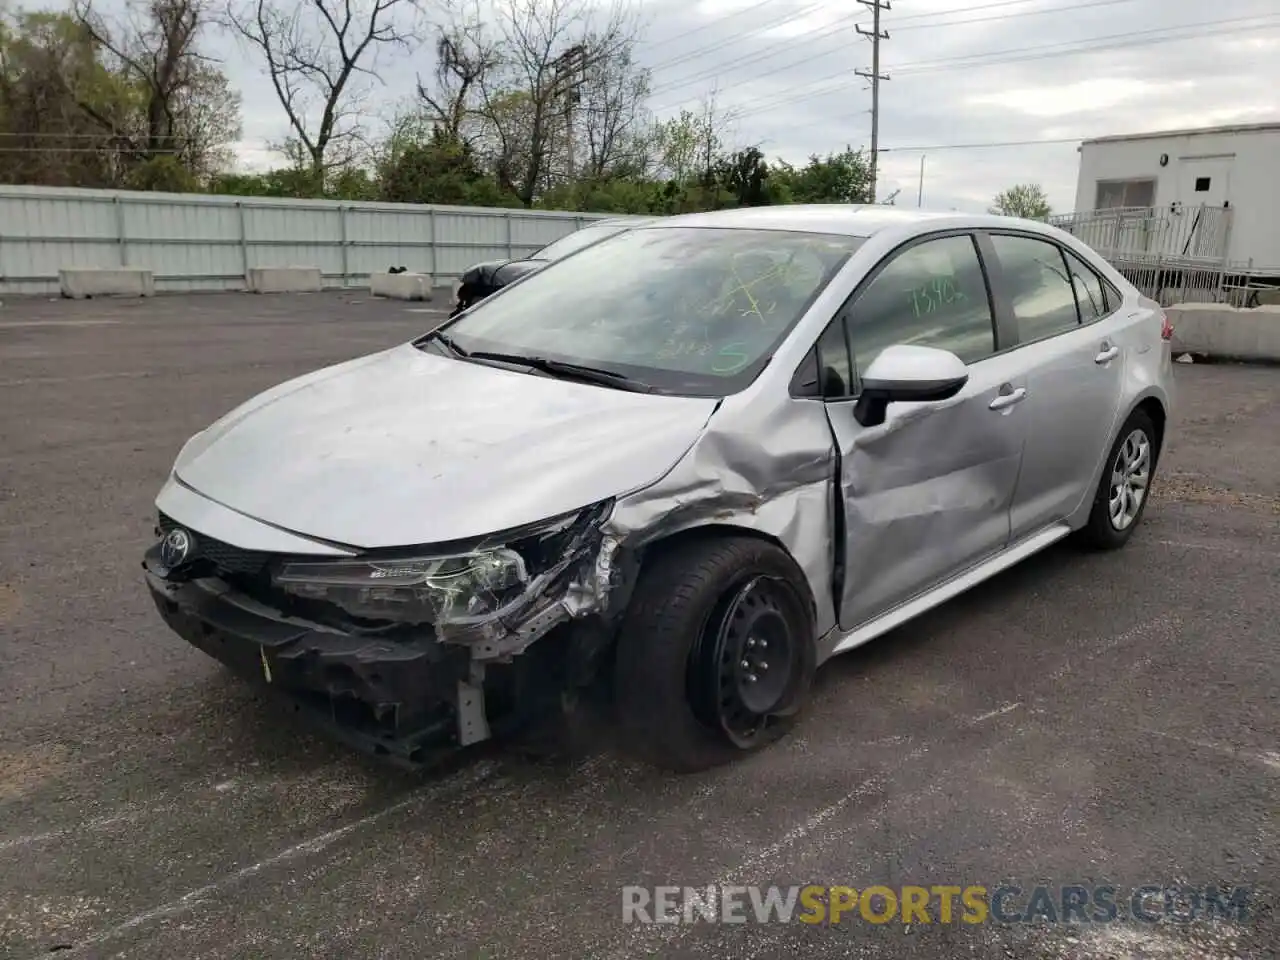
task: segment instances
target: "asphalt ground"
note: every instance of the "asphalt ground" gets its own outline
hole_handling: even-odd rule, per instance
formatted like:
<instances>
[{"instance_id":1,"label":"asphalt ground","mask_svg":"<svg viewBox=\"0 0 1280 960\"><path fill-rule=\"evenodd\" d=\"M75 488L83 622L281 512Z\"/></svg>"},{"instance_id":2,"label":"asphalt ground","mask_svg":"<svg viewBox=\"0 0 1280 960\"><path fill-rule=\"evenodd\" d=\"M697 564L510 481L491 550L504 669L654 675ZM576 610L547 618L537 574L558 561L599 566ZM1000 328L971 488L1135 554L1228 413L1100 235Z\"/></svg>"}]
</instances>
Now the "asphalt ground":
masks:
<instances>
[{"instance_id":1,"label":"asphalt ground","mask_svg":"<svg viewBox=\"0 0 1280 960\"><path fill-rule=\"evenodd\" d=\"M1280 950L1276 905L1280 842L1280 368L1179 365L1180 418L1142 527L1123 552L1095 556L1061 545L823 669L812 708L795 736L758 757L705 775L672 778L619 759L604 727L571 759L535 762L493 745L428 778L387 770L309 732L281 707L166 631L146 594L138 564L154 525L152 499L184 439L242 400L287 377L400 342L435 323L438 312L352 294L276 297L225 294L117 301L8 300L0 310L0 954L154 958L772 957L1265 958ZM1130 890L1145 884L1252 888L1244 920L1147 921L998 923L870 923L855 915L839 924L623 924L624 885L996 885L1020 885L1005 911L1027 910L1033 886L1116 884L1122 909Z\"/></svg>"}]
</instances>

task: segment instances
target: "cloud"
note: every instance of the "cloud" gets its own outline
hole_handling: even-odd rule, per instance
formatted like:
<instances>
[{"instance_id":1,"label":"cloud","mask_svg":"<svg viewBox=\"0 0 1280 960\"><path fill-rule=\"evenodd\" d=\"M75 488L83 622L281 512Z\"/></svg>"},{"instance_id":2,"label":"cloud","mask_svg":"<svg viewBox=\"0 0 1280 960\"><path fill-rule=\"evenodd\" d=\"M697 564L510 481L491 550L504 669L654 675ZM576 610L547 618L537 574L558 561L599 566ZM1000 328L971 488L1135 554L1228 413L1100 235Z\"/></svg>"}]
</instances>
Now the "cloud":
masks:
<instances>
[{"instance_id":1,"label":"cloud","mask_svg":"<svg viewBox=\"0 0 1280 960\"><path fill-rule=\"evenodd\" d=\"M1280 12L1273 0L1231 0L1208 6L1200 0L909 0L883 14L882 70L891 77L881 84L881 197L900 189L899 202L915 204L924 154L924 203L946 209L983 210L997 192L1019 182L1041 182L1055 210L1071 209L1076 191L1078 140L1089 137L1234 122L1280 120L1275 91L1280 88ZM853 71L871 67L871 41L854 31L857 23L869 28L871 16L866 6L807 0L634 0L645 25L636 56L653 70L653 108L669 116L715 91L718 104L736 111L735 135L740 144L759 143L767 154L792 161L870 143L870 85ZM288 128L252 56L223 37L215 44L234 83L244 92L245 158L260 167L268 141L280 141ZM369 113L381 115L412 92L416 75L432 69L428 49L387 61L368 102ZM957 149L956 145L1018 142L1061 139L1069 142Z\"/></svg>"},{"instance_id":2,"label":"cloud","mask_svg":"<svg viewBox=\"0 0 1280 960\"><path fill-rule=\"evenodd\" d=\"M1049 85L1001 90L972 96L965 104L973 108L1000 107L1031 117L1054 117L1077 116L1101 110L1109 110L1126 103L1156 99L1173 95L1180 96L1197 85L1194 80L1184 79L1155 82L1129 78L1102 78L1080 80L1059 86Z\"/></svg>"},{"instance_id":3,"label":"cloud","mask_svg":"<svg viewBox=\"0 0 1280 960\"><path fill-rule=\"evenodd\" d=\"M1273 92L1280 86L1280 13L1271 0L1237 0L1211 7L1194 0L1036 0L1000 3L954 0L914 0L883 14L882 70L891 78L881 83L881 197L900 189L899 202L916 202L921 154L925 154L924 203L949 209L981 210L997 192L1017 182L1040 181L1057 211L1071 208L1076 190L1078 140L1094 136L1280 118ZM723 21L683 41L680 36L705 24L696 8L665 7L646 46L647 62L655 66L655 104L670 111L691 104L715 86L719 102L740 112L739 137L765 142L768 152L791 160L870 142L870 92L854 71L871 67L870 41L854 32L854 24L870 25L866 7L779 1ZM1061 139L1067 143L959 149L953 145Z\"/></svg>"}]
</instances>

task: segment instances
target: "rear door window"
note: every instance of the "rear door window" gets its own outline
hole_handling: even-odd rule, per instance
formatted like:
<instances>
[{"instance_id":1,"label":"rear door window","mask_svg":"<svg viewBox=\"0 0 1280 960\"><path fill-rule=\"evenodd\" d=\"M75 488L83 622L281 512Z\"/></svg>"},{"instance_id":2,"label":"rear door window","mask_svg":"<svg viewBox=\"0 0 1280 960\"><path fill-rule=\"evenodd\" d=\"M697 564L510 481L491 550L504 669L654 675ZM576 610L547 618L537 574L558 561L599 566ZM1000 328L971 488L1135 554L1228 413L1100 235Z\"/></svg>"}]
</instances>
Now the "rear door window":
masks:
<instances>
[{"instance_id":1,"label":"rear door window","mask_svg":"<svg viewBox=\"0 0 1280 960\"><path fill-rule=\"evenodd\" d=\"M1004 288L1011 302L1018 326L1020 342L1036 341L1077 328L1080 322L1076 300L1076 291L1069 277L1063 251L1053 242L1025 236L992 234L990 239L999 262Z\"/></svg>"},{"instance_id":2,"label":"rear door window","mask_svg":"<svg viewBox=\"0 0 1280 960\"><path fill-rule=\"evenodd\" d=\"M1069 251L1064 251L1080 314L1080 321L1087 324L1105 316L1110 312L1101 278L1077 256Z\"/></svg>"}]
</instances>

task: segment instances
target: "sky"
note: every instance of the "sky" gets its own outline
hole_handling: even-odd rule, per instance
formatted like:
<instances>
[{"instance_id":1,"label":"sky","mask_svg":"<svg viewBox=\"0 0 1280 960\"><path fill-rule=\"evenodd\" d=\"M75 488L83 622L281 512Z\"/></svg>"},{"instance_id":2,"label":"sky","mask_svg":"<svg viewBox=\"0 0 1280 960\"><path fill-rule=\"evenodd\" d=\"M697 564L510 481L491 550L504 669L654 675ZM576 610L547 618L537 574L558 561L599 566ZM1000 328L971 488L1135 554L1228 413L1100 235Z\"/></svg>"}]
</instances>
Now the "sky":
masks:
<instances>
[{"instance_id":1,"label":"sky","mask_svg":"<svg viewBox=\"0 0 1280 960\"><path fill-rule=\"evenodd\" d=\"M1280 121L1280 8L1271 0L960 0L889 0L892 9L882 12L881 72L890 77L880 84L880 200L898 190L896 203L977 212L985 209L997 192L1017 183L1040 182L1055 212L1069 212L1074 203L1081 138L1232 123ZM738 115L733 131L738 144L758 143L767 156L802 163L808 156L870 145L870 83L853 72L871 67L872 43L855 28L871 29L872 9L854 0L634 0L641 25L636 57L653 71L651 107L659 117L672 115L714 93L718 104ZM237 149L244 167L255 170L275 161L267 145L287 132L284 118L252 56L225 38L210 44L244 94L244 138ZM384 113L413 93L415 74L431 72L430 48L382 60L369 107Z\"/></svg>"}]
</instances>

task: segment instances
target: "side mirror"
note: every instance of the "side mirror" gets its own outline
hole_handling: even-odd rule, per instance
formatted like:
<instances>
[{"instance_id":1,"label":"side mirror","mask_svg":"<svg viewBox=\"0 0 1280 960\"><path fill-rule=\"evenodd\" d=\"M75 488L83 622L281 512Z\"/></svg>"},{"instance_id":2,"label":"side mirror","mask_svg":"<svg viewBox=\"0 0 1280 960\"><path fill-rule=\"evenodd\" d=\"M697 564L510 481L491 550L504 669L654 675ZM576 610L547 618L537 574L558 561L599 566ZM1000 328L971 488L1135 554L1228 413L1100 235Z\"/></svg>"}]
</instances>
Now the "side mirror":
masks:
<instances>
[{"instance_id":1,"label":"side mirror","mask_svg":"<svg viewBox=\"0 0 1280 960\"><path fill-rule=\"evenodd\" d=\"M887 347L876 357L861 379L861 391L854 409L854 416L862 426L878 426L884 422L888 403L893 402L930 402L948 399L956 395L968 381L967 367L954 353L938 348L899 344Z\"/></svg>"}]
</instances>

